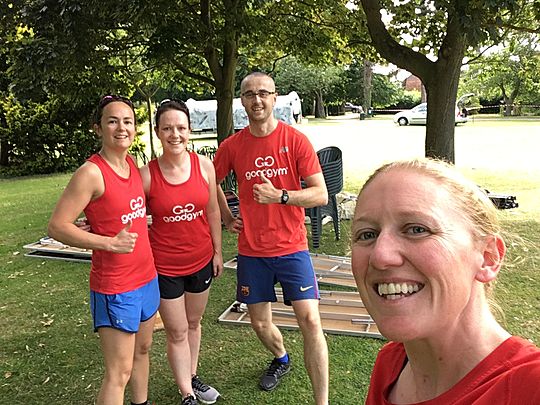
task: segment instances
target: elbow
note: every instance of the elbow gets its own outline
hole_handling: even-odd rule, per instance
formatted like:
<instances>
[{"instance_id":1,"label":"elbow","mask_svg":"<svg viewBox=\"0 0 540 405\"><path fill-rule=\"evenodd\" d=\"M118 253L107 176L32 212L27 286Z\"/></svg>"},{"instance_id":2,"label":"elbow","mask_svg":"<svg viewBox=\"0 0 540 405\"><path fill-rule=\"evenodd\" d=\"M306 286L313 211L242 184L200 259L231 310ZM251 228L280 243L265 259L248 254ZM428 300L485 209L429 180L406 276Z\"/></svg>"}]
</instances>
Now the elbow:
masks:
<instances>
[{"instance_id":1,"label":"elbow","mask_svg":"<svg viewBox=\"0 0 540 405\"><path fill-rule=\"evenodd\" d=\"M49 222L47 228L47 232L48 236L54 239L57 239L58 235L57 227L55 223L53 222Z\"/></svg>"},{"instance_id":2,"label":"elbow","mask_svg":"<svg viewBox=\"0 0 540 405\"><path fill-rule=\"evenodd\" d=\"M328 194L326 193L326 189L324 193L321 193L320 200L319 206L323 206L328 204Z\"/></svg>"}]
</instances>

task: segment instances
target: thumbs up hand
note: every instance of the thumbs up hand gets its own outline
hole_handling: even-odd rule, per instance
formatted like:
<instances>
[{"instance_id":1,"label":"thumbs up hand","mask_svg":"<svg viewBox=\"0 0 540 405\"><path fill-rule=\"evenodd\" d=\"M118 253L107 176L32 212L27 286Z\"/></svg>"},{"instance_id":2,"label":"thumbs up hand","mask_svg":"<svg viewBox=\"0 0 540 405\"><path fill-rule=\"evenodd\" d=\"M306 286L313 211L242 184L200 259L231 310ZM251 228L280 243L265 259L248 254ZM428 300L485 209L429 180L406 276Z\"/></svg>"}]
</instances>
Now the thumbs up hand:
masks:
<instances>
[{"instance_id":1,"label":"thumbs up hand","mask_svg":"<svg viewBox=\"0 0 540 405\"><path fill-rule=\"evenodd\" d=\"M125 226L115 237L111 238L110 250L115 253L131 253L134 249L138 234L136 233L129 232L133 223L130 220Z\"/></svg>"},{"instance_id":2,"label":"thumbs up hand","mask_svg":"<svg viewBox=\"0 0 540 405\"><path fill-rule=\"evenodd\" d=\"M253 185L253 192L254 200L261 204L279 203L281 196L282 192L274 187L271 181L262 174L259 177L262 183Z\"/></svg>"}]
</instances>

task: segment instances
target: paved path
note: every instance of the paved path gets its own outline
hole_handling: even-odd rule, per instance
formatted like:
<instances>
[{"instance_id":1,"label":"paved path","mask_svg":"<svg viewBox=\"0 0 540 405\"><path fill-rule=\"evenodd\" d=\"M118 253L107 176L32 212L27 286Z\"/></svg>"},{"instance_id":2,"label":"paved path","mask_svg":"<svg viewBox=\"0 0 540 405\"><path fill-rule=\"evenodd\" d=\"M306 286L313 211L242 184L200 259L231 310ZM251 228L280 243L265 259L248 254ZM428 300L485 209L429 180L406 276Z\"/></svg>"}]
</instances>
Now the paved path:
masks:
<instances>
[{"instance_id":1,"label":"paved path","mask_svg":"<svg viewBox=\"0 0 540 405\"><path fill-rule=\"evenodd\" d=\"M399 159L424 156L425 126L414 126L400 127L393 123L391 118L367 120L350 119L346 116L330 123L298 125L299 129L309 137L316 150L333 145L343 150L345 173L352 175L359 172L370 172L384 162ZM529 121L497 124L492 121L475 120L456 127L455 137L456 153L456 166L466 168L486 169L498 171L518 170L540 172L540 121Z\"/></svg>"}]
</instances>

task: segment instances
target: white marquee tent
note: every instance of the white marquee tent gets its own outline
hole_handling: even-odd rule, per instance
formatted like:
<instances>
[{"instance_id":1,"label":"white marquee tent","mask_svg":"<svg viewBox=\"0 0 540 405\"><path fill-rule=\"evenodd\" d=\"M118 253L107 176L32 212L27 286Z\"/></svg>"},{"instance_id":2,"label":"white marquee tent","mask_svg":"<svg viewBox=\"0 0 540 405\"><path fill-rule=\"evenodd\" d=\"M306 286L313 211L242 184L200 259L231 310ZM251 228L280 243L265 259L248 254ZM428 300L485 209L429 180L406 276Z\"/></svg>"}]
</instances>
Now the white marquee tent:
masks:
<instances>
[{"instance_id":1,"label":"white marquee tent","mask_svg":"<svg viewBox=\"0 0 540 405\"><path fill-rule=\"evenodd\" d=\"M217 117L216 119L217 104L217 100L209 100L197 101L193 99L187 99L186 104L190 112L191 124L193 130L200 130L215 131L217 128ZM274 108L274 116L278 119L288 124L292 124L298 121L301 115L301 102L297 93L294 91L286 95L278 96ZM233 121L234 129L238 130L243 128L248 125L248 118L245 110L238 97L233 100Z\"/></svg>"}]
</instances>

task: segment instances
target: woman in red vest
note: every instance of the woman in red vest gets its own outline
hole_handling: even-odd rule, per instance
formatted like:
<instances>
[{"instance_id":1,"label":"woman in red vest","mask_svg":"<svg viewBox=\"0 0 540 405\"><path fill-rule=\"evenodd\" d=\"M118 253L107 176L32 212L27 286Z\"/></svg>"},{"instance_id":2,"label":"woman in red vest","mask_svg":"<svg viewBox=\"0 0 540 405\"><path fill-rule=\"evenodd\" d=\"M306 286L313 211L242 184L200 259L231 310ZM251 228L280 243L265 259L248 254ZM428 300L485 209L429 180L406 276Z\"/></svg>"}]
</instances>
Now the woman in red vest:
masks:
<instances>
[{"instance_id":1,"label":"woman in red vest","mask_svg":"<svg viewBox=\"0 0 540 405\"><path fill-rule=\"evenodd\" d=\"M152 219L150 230L150 239L158 274L161 298L160 313L166 330L168 359L176 382L183 397L182 404L196 404L195 395L201 403L212 404L219 398L219 392L201 381L197 375L197 368L201 336L201 319L206 307L211 280L221 274L223 267L221 247L221 223L219 207L217 201L214 167L209 159L187 150L190 132L189 110L182 101L165 100L160 105L156 113L155 131L163 146L163 154L140 169Z\"/></svg>"},{"instance_id":2,"label":"woman in red vest","mask_svg":"<svg viewBox=\"0 0 540 405\"><path fill-rule=\"evenodd\" d=\"M105 96L100 101L95 114L94 129L103 142L99 152L91 156L74 174L59 200L51 217L48 228L50 236L68 245L93 250L90 278L90 302L94 325L94 329L98 332L105 363L105 373L97 400L98 404L123 404L125 387L129 380L132 404L146 404L148 399L149 351L151 345L154 322L159 303L158 283L147 228L145 196L139 171L128 151L136 133L134 108L130 100L119 96ZM85 213L91 232L74 224L81 211Z\"/></svg>"}]
</instances>

